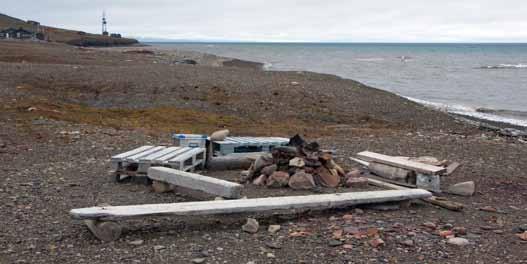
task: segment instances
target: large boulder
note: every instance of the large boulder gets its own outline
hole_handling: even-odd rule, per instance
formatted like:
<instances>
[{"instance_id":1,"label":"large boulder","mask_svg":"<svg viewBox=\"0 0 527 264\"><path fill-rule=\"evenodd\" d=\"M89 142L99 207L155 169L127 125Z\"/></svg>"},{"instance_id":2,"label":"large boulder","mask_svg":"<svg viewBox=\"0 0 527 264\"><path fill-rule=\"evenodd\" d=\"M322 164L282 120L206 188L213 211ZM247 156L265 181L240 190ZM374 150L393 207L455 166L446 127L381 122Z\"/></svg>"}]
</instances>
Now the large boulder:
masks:
<instances>
[{"instance_id":1,"label":"large boulder","mask_svg":"<svg viewBox=\"0 0 527 264\"><path fill-rule=\"evenodd\" d=\"M363 177L351 177L347 178L345 183L346 187L355 188L367 188L368 186L368 182L367 178Z\"/></svg>"},{"instance_id":2,"label":"large boulder","mask_svg":"<svg viewBox=\"0 0 527 264\"><path fill-rule=\"evenodd\" d=\"M340 182L340 178L336 170L332 169L331 170L323 166L317 167L316 174L320 180L320 184L325 187L331 187L333 188L338 186Z\"/></svg>"},{"instance_id":3,"label":"large boulder","mask_svg":"<svg viewBox=\"0 0 527 264\"><path fill-rule=\"evenodd\" d=\"M462 196L471 196L474 194L475 190L475 183L472 181L467 181L469 182L464 182L455 184L449 187L447 191L449 193Z\"/></svg>"},{"instance_id":4,"label":"large boulder","mask_svg":"<svg viewBox=\"0 0 527 264\"><path fill-rule=\"evenodd\" d=\"M229 135L230 131L227 129L222 130L216 131L211 134L210 139L212 141L221 141L225 140L225 138Z\"/></svg>"},{"instance_id":5,"label":"large boulder","mask_svg":"<svg viewBox=\"0 0 527 264\"><path fill-rule=\"evenodd\" d=\"M265 184L269 187L274 188L278 188L287 186L289 182L289 174L286 172L281 171L277 171L267 178L267 183Z\"/></svg>"},{"instance_id":6,"label":"large boulder","mask_svg":"<svg viewBox=\"0 0 527 264\"><path fill-rule=\"evenodd\" d=\"M269 165L261 169L261 174L263 174L267 176L271 176L278 168L279 167L275 164L271 164L273 165Z\"/></svg>"},{"instance_id":7,"label":"large boulder","mask_svg":"<svg viewBox=\"0 0 527 264\"><path fill-rule=\"evenodd\" d=\"M289 182L288 184L290 188L298 190L307 190L311 189L315 187L315 183L312 175L305 172L306 171L300 170L290 177Z\"/></svg>"}]
</instances>

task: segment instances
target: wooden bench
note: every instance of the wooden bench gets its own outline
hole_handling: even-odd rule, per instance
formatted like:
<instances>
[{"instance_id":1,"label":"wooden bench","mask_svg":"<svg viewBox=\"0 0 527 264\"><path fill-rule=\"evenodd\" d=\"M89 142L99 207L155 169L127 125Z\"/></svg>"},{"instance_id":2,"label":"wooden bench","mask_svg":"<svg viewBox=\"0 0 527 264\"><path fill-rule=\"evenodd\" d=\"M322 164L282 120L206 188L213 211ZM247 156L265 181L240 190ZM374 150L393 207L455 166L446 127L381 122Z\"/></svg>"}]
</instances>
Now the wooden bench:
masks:
<instances>
[{"instance_id":1,"label":"wooden bench","mask_svg":"<svg viewBox=\"0 0 527 264\"><path fill-rule=\"evenodd\" d=\"M111 157L112 168L115 172L115 177L117 182L123 181L123 178L134 177L141 177L145 178L149 167L160 166L172 168L185 171L193 171L195 168L204 166L206 152L205 148L176 147L156 146L142 146L124 153L122 153Z\"/></svg>"},{"instance_id":2,"label":"wooden bench","mask_svg":"<svg viewBox=\"0 0 527 264\"><path fill-rule=\"evenodd\" d=\"M441 192L440 187L440 175L446 172L445 168L422 163L409 160L402 158L385 155L367 151L357 153L357 157L367 162L374 162L388 165L399 168L415 171L417 175L416 178L416 187L436 192Z\"/></svg>"},{"instance_id":3,"label":"wooden bench","mask_svg":"<svg viewBox=\"0 0 527 264\"><path fill-rule=\"evenodd\" d=\"M176 203L96 207L73 209L69 212L72 218L84 221L95 236L104 241L112 241L118 239L121 234L121 228L119 224L113 221L133 218L159 216L178 216L201 215L227 214L299 209L315 209L319 210L369 204L403 201L431 197L431 193L425 190L417 189L409 190L395 190L326 194L299 196L274 197L232 200L222 200Z\"/></svg>"}]
</instances>

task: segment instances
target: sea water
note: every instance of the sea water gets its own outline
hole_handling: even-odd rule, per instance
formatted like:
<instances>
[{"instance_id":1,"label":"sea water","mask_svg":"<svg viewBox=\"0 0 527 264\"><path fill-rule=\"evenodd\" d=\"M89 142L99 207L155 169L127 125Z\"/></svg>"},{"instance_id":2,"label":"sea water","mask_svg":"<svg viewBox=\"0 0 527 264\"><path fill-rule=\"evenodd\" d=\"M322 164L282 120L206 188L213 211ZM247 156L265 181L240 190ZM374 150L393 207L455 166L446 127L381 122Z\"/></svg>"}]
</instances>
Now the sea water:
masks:
<instances>
[{"instance_id":1,"label":"sea water","mask_svg":"<svg viewBox=\"0 0 527 264\"><path fill-rule=\"evenodd\" d=\"M310 71L332 74L356 80L370 86L389 91L426 105L455 113L518 125L527 126L527 44L434 44L336 43L151 43L161 47L196 51L253 61L264 62L266 70L279 70Z\"/></svg>"}]
</instances>

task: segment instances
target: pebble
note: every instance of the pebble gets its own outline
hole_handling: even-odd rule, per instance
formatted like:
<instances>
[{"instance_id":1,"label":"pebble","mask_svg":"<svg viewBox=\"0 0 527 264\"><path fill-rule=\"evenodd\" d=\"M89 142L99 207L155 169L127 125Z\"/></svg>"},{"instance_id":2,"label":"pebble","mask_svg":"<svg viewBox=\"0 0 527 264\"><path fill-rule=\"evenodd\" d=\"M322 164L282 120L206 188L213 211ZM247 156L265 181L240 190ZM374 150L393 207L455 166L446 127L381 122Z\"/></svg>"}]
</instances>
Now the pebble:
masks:
<instances>
[{"instance_id":1,"label":"pebble","mask_svg":"<svg viewBox=\"0 0 527 264\"><path fill-rule=\"evenodd\" d=\"M192 263L201 264L199 263L204 263L206 259L204 258L194 258L193 260L192 258Z\"/></svg>"},{"instance_id":2,"label":"pebble","mask_svg":"<svg viewBox=\"0 0 527 264\"><path fill-rule=\"evenodd\" d=\"M385 243L382 239L378 238L376 238L371 240L370 239L369 243L372 247L376 248L384 245Z\"/></svg>"},{"instance_id":3,"label":"pebble","mask_svg":"<svg viewBox=\"0 0 527 264\"><path fill-rule=\"evenodd\" d=\"M281 228L281 226L279 225L269 225L268 230L269 233L273 234L278 232Z\"/></svg>"},{"instance_id":4,"label":"pebble","mask_svg":"<svg viewBox=\"0 0 527 264\"><path fill-rule=\"evenodd\" d=\"M422 225L431 229L436 229L437 227L438 226L434 223L430 222L426 222L422 224Z\"/></svg>"},{"instance_id":5,"label":"pebble","mask_svg":"<svg viewBox=\"0 0 527 264\"><path fill-rule=\"evenodd\" d=\"M167 247L161 245L157 245L153 247L155 251L158 251L163 250Z\"/></svg>"},{"instance_id":6,"label":"pebble","mask_svg":"<svg viewBox=\"0 0 527 264\"><path fill-rule=\"evenodd\" d=\"M266 254L267 258L275 258L275 255L273 253L269 252Z\"/></svg>"},{"instance_id":7,"label":"pebble","mask_svg":"<svg viewBox=\"0 0 527 264\"><path fill-rule=\"evenodd\" d=\"M487 212L491 212L496 213L497 211L497 209L490 206L484 206L486 207L479 208L479 210Z\"/></svg>"},{"instance_id":8,"label":"pebble","mask_svg":"<svg viewBox=\"0 0 527 264\"><path fill-rule=\"evenodd\" d=\"M128 244L138 246L138 245L142 245L144 242L143 240L139 239L137 240L129 241Z\"/></svg>"},{"instance_id":9,"label":"pebble","mask_svg":"<svg viewBox=\"0 0 527 264\"><path fill-rule=\"evenodd\" d=\"M455 195L464 196L471 196L474 194L475 190L475 183L472 181L467 181L469 182L464 182L455 184L449 187L447 191L447 192Z\"/></svg>"},{"instance_id":10,"label":"pebble","mask_svg":"<svg viewBox=\"0 0 527 264\"><path fill-rule=\"evenodd\" d=\"M259 228L259 224L257 220L253 218L247 218L247 223L242 226L242 230L249 233L257 233Z\"/></svg>"},{"instance_id":11,"label":"pebble","mask_svg":"<svg viewBox=\"0 0 527 264\"><path fill-rule=\"evenodd\" d=\"M401 244L406 246L409 247L413 247L414 245L414 241L410 239L406 239L408 240L404 240L400 242Z\"/></svg>"},{"instance_id":12,"label":"pebble","mask_svg":"<svg viewBox=\"0 0 527 264\"><path fill-rule=\"evenodd\" d=\"M329 241L328 245L332 247L335 247L340 246L344 243L342 241L334 239L333 239Z\"/></svg>"},{"instance_id":13,"label":"pebble","mask_svg":"<svg viewBox=\"0 0 527 264\"><path fill-rule=\"evenodd\" d=\"M459 246L466 246L470 244L470 243L467 239L458 237L453 237L455 238L449 238L447 241L448 244Z\"/></svg>"},{"instance_id":14,"label":"pebble","mask_svg":"<svg viewBox=\"0 0 527 264\"><path fill-rule=\"evenodd\" d=\"M279 244L271 241L267 241L266 240L265 245L268 247L272 249L280 249L283 247Z\"/></svg>"},{"instance_id":15,"label":"pebble","mask_svg":"<svg viewBox=\"0 0 527 264\"><path fill-rule=\"evenodd\" d=\"M462 227L455 227L452 229L455 234L458 235L466 235L467 233L466 228Z\"/></svg>"}]
</instances>

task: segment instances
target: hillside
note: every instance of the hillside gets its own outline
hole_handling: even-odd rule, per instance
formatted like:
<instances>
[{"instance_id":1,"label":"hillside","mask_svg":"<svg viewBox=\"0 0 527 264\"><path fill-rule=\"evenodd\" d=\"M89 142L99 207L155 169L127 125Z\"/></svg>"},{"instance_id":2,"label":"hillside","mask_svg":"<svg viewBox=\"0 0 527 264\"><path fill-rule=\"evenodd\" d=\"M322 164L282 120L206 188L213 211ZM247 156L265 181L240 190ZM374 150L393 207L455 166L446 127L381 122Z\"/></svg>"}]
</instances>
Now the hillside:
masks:
<instances>
[{"instance_id":1,"label":"hillside","mask_svg":"<svg viewBox=\"0 0 527 264\"><path fill-rule=\"evenodd\" d=\"M49 41L69 44L79 46L106 46L129 45L136 44L139 42L135 39L123 38L115 38L73 30L57 28L49 26L42 25L41 28ZM0 14L0 29L13 28L22 28L29 31L36 31L35 26L27 23L26 21L3 14Z\"/></svg>"}]
</instances>

